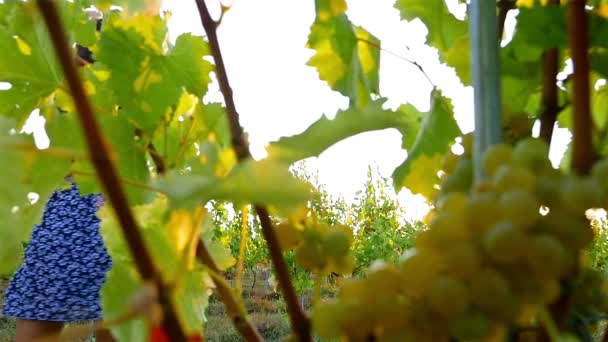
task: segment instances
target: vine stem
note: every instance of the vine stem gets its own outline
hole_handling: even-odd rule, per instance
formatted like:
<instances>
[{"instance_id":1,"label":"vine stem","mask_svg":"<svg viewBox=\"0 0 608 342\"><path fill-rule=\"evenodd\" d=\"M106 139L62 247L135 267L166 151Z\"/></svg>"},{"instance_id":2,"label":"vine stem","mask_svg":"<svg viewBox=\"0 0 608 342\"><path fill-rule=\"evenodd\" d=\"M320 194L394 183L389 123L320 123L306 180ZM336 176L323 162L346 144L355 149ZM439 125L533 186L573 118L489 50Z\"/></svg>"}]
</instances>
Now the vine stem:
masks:
<instances>
[{"instance_id":1,"label":"vine stem","mask_svg":"<svg viewBox=\"0 0 608 342\"><path fill-rule=\"evenodd\" d=\"M482 156L487 147L502 141L502 121L500 75L500 63L498 50L499 44L497 39L498 33L498 27L495 1L479 0L472 0L470 7L470 22L469 29L471 40L471 65L474 94L475 122L473 163L474 161L475 179L483 179Z\"/></svg>"},{"instance_id":2,"label":"vine stem","mask_svg":"<svg viewBox=\"0 0 608 342\"><path fill-rule=\"evenodd\" d=\"M552 48L545 51L543 55L543 81L542 100L543 108L540 117L540 132L539 136L550 146L552 138L554 127L559 111L556 79L558 71L558 62L559 54L558 49Z\"/></svg>"},{"instance_id":3,"label":"vine stem","mask_svg":"<svg viewBox=\"0 0 608 342\"><path fill-rule=\"evenodd\" d=\"M241 238L239 250L239 255L235 280L235 287L238 295L241 296L243 291L242 286L242 280L244 269L244 263L245 255L247 247L247 242L249 227L248 228L249 209L249 205L242 205L242 215Z\"/></svg>"},{"instance_id":4,"label":"vine stem","mask_svg":"<svg viewBox=\"0 0 608 342\"><path fill-rule=\"evenodd\" d=\"M587 0L570 0L567 5L568 7L568 35L570 52L573 65L573 107L574 111L573 134L573 147L572 168L578 173L583 175L588 174L591 168L593 160L592 131L592 123L590 105L590 80L589 76L590 64L588 52L589 43L588 32L588 20L585 7Z\"/></svg>"},{"instance_id":5,"label":"vine stem","mask_svg":"<svg viewBox=\"0 0 608 342\"><path fill-rule=\"evenodd\" d=\"M220 275L220 271L202 240L200 240L196 247L196 255L200 262L207 268L216 287L219 296L226 307L228 314L232 320L235 327L246 341L263 341L262 337L259 334L248 319L246 313L245 309L237 300L231 288Z\"/></svg>"},{"instance_id":6,"label":"vine stem","mask_svg":"<svg viewBox=\"0 0 608 342\"><path fill-rule=\"evenodd\" d=\"M291 326L299 341L304 342L312 340L310 321L300 306L296 292L290 277L286 263L283 257L277 236L275 232L267 208L261 205L254 204L254 208L260 220L263 235L267 244L270 256L277 275L279 285L285 298L287 309L290 319ZM217 35L217 24L212 18L204 0L196 0L200 18L208 39L211 53L215 62L216 74L221 92L225 100L227 117L232 138L231 142L238 160L241 162L252 157L249 149L234 101L232 90L230 86Z\"/></svg>"},{"instance_id":7,"label":"vine stem","mask_svg":"<svg viewBox=\"0 0 608 342\"><path fill-rule=\"evenodd\" d=\"M152 258L130 210L127 199L123 190L115 167L112 161L107 147L104 142L100 128L95 119L92 108L83 87L66 37L64 28L54 1L50 0L37 0L37 4L44 19L58 59L61 65L77 110L80 124L87 143L87 147L98 176L105 189L120 224L123 234L135 261L136 267L144 280L152 281L159 289L159 303L163 310L163 326L172 341L186 341L187 337L181 326L178 315L173 306L170 293L164 287L161 274L156 270Z\"/></svg>"},{"instance_id":8,"label":"vine stem","mask_svg":"<svg viewBox=\"0 0 608 342\"><path fill-rule=\"evenodd\" d=\"M550 147L555 123L560 109L558 105L558 95L557 78L559 63L559 50L556 48L546 49L543 55L543 82L542 99L543 109L540 116L540 138L543 139ZM561 1L557 0L548 0L547 5L559 5Z\"/></svg>"}]
</instances>

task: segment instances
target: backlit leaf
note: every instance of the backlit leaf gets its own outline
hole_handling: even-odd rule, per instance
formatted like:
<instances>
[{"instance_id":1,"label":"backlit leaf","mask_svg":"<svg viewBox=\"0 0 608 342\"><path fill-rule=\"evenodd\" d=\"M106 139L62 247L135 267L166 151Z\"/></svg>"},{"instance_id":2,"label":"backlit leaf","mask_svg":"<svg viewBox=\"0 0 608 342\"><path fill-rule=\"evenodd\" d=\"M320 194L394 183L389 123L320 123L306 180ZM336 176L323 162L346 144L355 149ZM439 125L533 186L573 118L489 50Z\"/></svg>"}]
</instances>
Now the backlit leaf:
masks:
<instances>
[{"instance_id":1,"label":"backlit leaf","mask_svg":"<svg viewBox=\"0 0 608 342\"><path fill-rule=\"evenodd\" d=\"M212 199L230 201L240 203L255 203L269 205L288 210L306 202L310 196L310 184L296 178L290 173L286 164L270 160L259 161L249 160L235 166L226 177L205 176L201 175L177 175L158 182L157 186L168 194L175 207L191 207L197 204L203 204Z\"/></svg>"},{"instance_id":2,"label":"backlit leaf","mask_svg":"<svg viewBox=\"0 0 608 342\"><path fill-rule=\"evenodd\" d=\"M344 13L346 6L344 1L316 0L316 18L311 28L307 46L314 49L315 53L308 62L308 65L315 67L321 79L327 82L331 88L350 98L356 104L364 107L369 102L369 93L378 94L379 90L379 71L380 43L378 39L362 28L354 26Z\"/></svg>"},{"instance_id":3,"label":"backlit leaf","mask_svg":"<svg viewBox=\"0 0 608 342\"><path fill-rule=\"evenodd\" d=\"M64 178L67 174L69 166L69 159L58 151L54 155L48 151L42 151L37 149L31 136L16 133L17 122L8 118L0 117L0 165L6 166L0 169L0 211L1 231L19 241L27 241L33 225L41 222L42 211L52 192L65 184ZM38 194L38 200L33 205L27 197L30 192Z\"/></svg>"},{"instance_id":4,"label":"backlit leaf","mask_svg":"<svg viewBox=\"0 0 608 342\"><path fill-rule=\"evenodd\" d=\"M411 106L403 106L400 111L394 111L381 108L387 99L381 99L370 102L367 106L360 108L351 108L338 112L332 121L325 116L316 121L303 132L297 135L282 138L272 143L267 147L269 159L278 160L289 163L310 157L317 156L328 148L342 140L360 133L391 128L398 129L404 136L405 145L409 145L416 133L419 125L420 119L419 113Z\"/></svg>"},{"instance_id":5,"label":"backlit leaf","mask_svg":"<svg viewBox=\"0 0 608 342\"><path fill-rule=\"evenodd\" d=\"M404 186L408 188L413 192L428 196L433 192L432 186L438 181L437 173L440 169L442 159L444 155L449 149L450 145L461 132L454 118L451 102L447 98L443 97L440 91L434 90L432 94L432 100L431 111L425 115L415 143L408 152L408 156L404 163L399 166L393 173L393 179L398 190Z\"/></svg>"},{"instance_id":6,"label":"backlit leaf","mask_svg":"<svg viewBox=\"0 0 608 342\"><path fill-rule=\"evenodd\" d=\"M38 106L42 99L50 95L61 84L63 76L55 60L54 52L44 25L39 18L32 3L6 4L0 3L0 7L7 6L12 6L8 11L11 19L6 26L0 25L0 50L2 54L0 61L0 82L6 82L11 84L11 88L7 90L0 90L0 115L6 115L16 118L19 123L23 123L29 114Z\"/></svg>"},{"instance_id":7,"label":"backlit leaf","mask_svg":"<svg viewBox=\"0 0 608 342\"><path fill-rule=\"evenodd\" d=\"M207 52L206 45L202 39L188 34L178 37L175 47L166 52L163 47L166 37L166 26L159 16L151 17L138 16L126 19L115 18L105 25L99 44L98 61L106 66L110 74L109 82L124 113L140 128L150 135L159 126L162 117L178 104L183 88L198 96L202 96L206 91L212 65L202 59Z\"/></svg>"},{"instance_id":8,"label":"backlit leaf","mask_svg":"<svg viewBox=\"0 0 608 342\"><path fill-rule=\"evenodd\" d=\"M439 50L440 55L447 53L456 43L462 37L468 33L468 26L466 22L459 20L450 13L445 3L445 0L397 0L394 7L399 10L402 19L410 21L417 19L421 20L427 27L428 31L427 39L428 43Z\"/></svg>"}]
</instances>

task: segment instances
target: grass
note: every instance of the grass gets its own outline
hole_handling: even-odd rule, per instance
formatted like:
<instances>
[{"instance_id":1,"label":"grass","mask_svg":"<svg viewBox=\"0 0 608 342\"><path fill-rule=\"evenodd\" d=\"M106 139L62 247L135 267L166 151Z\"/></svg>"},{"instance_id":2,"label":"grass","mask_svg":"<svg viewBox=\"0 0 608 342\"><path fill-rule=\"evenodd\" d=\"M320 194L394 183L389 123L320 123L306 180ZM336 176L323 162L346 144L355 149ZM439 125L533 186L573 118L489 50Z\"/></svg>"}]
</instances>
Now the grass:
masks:
<instances>
[{"instance_id":1,"label":"grass","mask_svg":"<svg viewBox=\"0 0 608 342\"><path fill-rule=\"evenodd\" d=\"M266 295L262 293L263 291L256 286L256 289L251 289L245 293L245 305L250 316L252 322L266 341L280 341L290 334L289 320L286 314L283 302L275 295ZM204 327L207 341L216 342L243 341L238 333L234 328L231 321L225 311L223 303L216 297L212 295L206 312L208 320ZM0 342L10 342L14 340L15 336L15 327L14 320L0 315ZM8 284L8 280L0 279L0 308L3 303L5 290ZM259 283L263 284L262 280Z\"/></svg>"}]
</instances>

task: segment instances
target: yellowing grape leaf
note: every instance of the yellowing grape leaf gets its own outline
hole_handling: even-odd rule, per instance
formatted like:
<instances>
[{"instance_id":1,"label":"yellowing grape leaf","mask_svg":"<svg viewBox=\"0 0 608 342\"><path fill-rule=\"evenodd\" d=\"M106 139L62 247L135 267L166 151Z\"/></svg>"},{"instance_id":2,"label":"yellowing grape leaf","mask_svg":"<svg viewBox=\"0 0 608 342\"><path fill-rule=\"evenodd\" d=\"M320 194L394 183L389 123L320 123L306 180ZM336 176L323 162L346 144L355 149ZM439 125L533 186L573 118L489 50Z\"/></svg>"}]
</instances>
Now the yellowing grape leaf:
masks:
<instances>
[{"instance_id":1,"label":"yellowing grape leaf","mask_svg":"<svg viewBox=\"0 0 608 342\"><path fill-rule=\"evenodd\" d=\"M268 159L281 161L289 164L306 158L320 155L323 151L340 141L363 132L393 128L398 129L404 136L404 145L408 145L407 141L412 142L418 129L420 121L419 113L412 106L403 106L398 112L381 108L387 99L380 99L371 102L365 107L352 107L346 110L340 110L332 121L324 116L312 124L303 132L297 135L282 138L272 143L267 147Z\"/></svg>"},{"instance_id":2,"label":"yellowing grape leaf","mask_svg":"<svg viewBox=\"0 0 608 342\"><path fill-rule=\"evenodd\" d=\"M152 20L137 16L125 19L113 17L104 26L97 54L98 61L104 65L110 74L108 81L124 113L140 128L151 136L167 112L178 105L183 89L199 97L203 96L210 80L209 75L212 68L211 64L202 58L209 52L202 38L186 34L177 38L175 46L166 53L162 47L166 38L166 27L163 21L157 16Z\"/></svg>"},{"instance_id":3,"label":"yellowing grape leaf","mask_svg":"<svg viewBox=\"0 0 608 342\"><path fill-rule=\"evenodd\" d=\"M404 163L399 166L393 173L393 178L397 191L405 186L413 192L428 196L433 192L433 185L438 182L437 173L440 169L442 157L449 149L451 144L457 136L461 135L461 131L458 126L454 118L452 105L450 100L444 97L439 90L434 90L431 95L431 111L425 115L421 128L418 133L415 143L408 152L408 156Z\"/></svg>"},{"instance_id":4,"label":"yellowing grape leaf","mask_svg":"<svg viewBox=\"0 0 608 342\"><path fill-rule=\"evenodd\" d=\"M331 88L350 98L352 102L359 106L365 107L370 99L370 93L379 94L379 75L380 41L364 29L353 25L345 14L346 4L343 0L316 0L316 19L312 26L308 40L308 47L314 49L315 53L308 62L308 65L315 67L319 74L320 79L326 81Z\"/></svg>"},{"instance_id":5,"label":"yellowing grape leaf","mask_svg":"<svg viewBox=\"0 0 608 342\"><path fill-rule=\"evenodd\" d=\"M403 180L403 185L415 194L420 194L429 200L435 192L434 186L438 183L439 180L437 176L433 177L441 168L443 158L443 154L435 153L430 156L423 154L416 160L411 170Z\"/></svg>"}]
</instances>

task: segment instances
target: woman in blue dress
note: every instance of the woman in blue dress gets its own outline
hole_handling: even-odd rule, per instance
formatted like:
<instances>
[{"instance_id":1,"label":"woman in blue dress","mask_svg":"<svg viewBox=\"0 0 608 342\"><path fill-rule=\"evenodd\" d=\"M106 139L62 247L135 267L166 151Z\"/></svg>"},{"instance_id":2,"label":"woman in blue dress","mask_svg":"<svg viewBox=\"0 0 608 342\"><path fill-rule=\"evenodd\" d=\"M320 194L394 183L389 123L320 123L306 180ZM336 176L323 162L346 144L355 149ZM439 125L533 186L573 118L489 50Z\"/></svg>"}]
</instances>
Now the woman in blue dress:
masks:
<instances>
[{"instance_id":1,"label":"woman in blue dress","mask_svg":"<svg viewBox=\"0 0 608 342\"><path fill-rule=\"evenodd\" d=\"M101 319L100 290L111 267L112 262L99 231L100 221L96 214L103 203L102 194L94 194L82 196L76 183L68 176L69 187L54 192L48 200L40 223L34 227L30 241L26 248L23 263L13 276L7 289L3 312L6 316L16 318L16 342L36 341L60 333L65 323L97 321ZM78 45L77 63L81 65L94 62L89 50ZM96 341L115 341L110 333L104 330L96 333ZM100 18L97 23L99 30Z\"/></svg>"}]
</instances>

